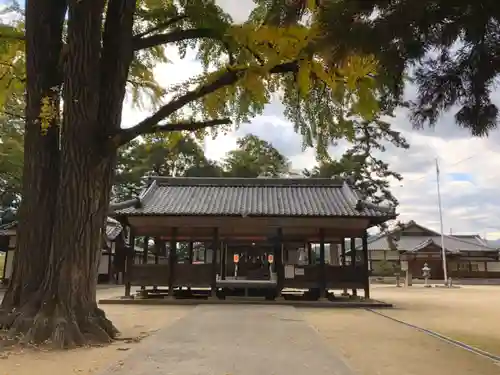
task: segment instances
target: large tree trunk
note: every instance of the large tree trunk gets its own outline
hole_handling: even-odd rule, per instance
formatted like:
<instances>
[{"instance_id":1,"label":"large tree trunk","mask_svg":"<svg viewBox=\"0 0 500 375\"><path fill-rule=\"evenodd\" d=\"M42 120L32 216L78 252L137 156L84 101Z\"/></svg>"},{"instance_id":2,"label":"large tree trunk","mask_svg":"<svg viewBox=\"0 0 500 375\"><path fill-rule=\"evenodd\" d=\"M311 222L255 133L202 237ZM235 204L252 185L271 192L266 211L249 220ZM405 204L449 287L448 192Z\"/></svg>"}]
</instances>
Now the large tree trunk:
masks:
<instances>
[{"instance_id":1,"label":"large tree trunk","mask_svg":"<svg viewBox=\"0 0 500 375\"><path fill-rule=\"evenodd\" d=\"M66 6L65 0L39 0L28 2L26 9L27 98L24 149L23 198L19 214L20 219L17 231L17 249L15 254L13 275L2 304L2 314L0 314L0 327L11 327L19 314L10 314L11 311L21 311L27 304L34 305L40 302L37 298L37 293L45 275L51 244L55 202L57 198L57 192L59 169L59 116L55 116L46 134L42 134L39 120L42 98L49 97L57 107L59 100L59 94L56 88L60 86L60 73L58 67L62 44L62 31Z\"/></svg>"},{"instance_id":2,"label":"large tree trunk","mask_svg":"<svg viewBox=\"0 0 500 375\"><path fill-rule=\"evenodd\" d=\"M35 172L39 166L36 160L25 168L25 197L19 232L21 244L25 249L43 241L44 249L40 251L36 269L29 264L34 260L27 257L27 252L20 251L21 256L16 258L14 286L5 307L8 319L0 323L14 334L23 333L25 340L38 343L50 340L56 347L69 347L96 342L101 343L111 341L118 332L96 303L96 289L98 266L101 250L101 231L106 218L117 151L107 147L107 139L119 129L127 76L132 57L132 25L136 0L110 0L107 5L107 13L101 47L103 0L71 1L69 8L67 50L64 67L64 118L62 123L60 149L56 138L55 147L42 149L53 151L59 162L59 168L53 171L51 185L39 183L34 191L31 181L44 176ZM43 2L42 11L52 11L50 1L37 0L28 2L27 10L32 16L27 18L27 32L34 40L37 36L47 36L34 26L35 5ZM27 215L33 211L33 192L41 192L47 200L45 205L50 215L36 216L31 220ZM21 303L15 292L22 285L21 281L30 285L30 293L23 295L25 303ZM36 115L35 120L39 117L41 95L35 97L32 93ZM39 61L44 52L34 49L30 55L34 61ZM39 229L30 237L28 223ZM49 138L40 138L40 131L31 136L48 143ZM61 43L61 32L53 37ZM37 39L33 44L37 47L44 46ZM37 72L43 71L39 65L32 69ZM41 25L49 22L42 17ZM65 18L62 11L61 24Z\"/></svg>"}]
</instances>

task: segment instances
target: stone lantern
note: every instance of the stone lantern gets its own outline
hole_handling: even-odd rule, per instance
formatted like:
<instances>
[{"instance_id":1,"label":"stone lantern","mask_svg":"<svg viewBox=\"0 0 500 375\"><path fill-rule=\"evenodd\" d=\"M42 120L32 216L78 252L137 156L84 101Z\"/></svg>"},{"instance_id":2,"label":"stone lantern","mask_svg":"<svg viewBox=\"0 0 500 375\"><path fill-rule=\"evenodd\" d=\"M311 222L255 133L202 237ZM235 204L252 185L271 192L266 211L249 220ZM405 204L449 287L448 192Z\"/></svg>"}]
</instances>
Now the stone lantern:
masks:
<instances>
[{"instance_id":1,"label":"stone lantern","mask_svg":"<svg viewBox=\"0 0 500 375\"><path fill-rule=\"evenodd\" d=\"M422 276L424 277L425 283L425 287L430 287L430 285L428 283L428 281L431 275L431 269L429 268L427 263L425 263L423 268L422 269Z\"/></svg>"}]
</instances>

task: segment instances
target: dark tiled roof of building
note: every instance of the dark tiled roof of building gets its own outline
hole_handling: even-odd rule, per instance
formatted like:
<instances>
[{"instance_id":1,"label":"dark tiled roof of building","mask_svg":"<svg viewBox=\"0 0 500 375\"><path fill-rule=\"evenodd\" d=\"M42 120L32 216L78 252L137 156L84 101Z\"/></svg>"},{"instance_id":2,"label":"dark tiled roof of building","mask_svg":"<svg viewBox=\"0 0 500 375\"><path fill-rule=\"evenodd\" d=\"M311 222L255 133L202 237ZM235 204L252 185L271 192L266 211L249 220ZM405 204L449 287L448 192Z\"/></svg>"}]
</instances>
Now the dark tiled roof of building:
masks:
<instances>
[{"instance_id":1,"label":"dark tiled roof of building","mask_svg":"<svg viewBox=\"0 0 500 375\"><path fill-rule=\"evenodd\" d=\"M107 239L111 241L115 240L118 235L122 232L123 228L121 224L117 221L113 219L108 217L107 220L106 231L106 235Z\"/></svg>"},{"instance_id":2,"label":"dark tiled roof of building","mask_svg":"<svg viewBox=\"0 0 500 375\"><path fill-rule=\"evenodd\" d=\"M181 216L277 216L291 217L296 216L321 217L329 216L346 217L364 217L385 220L392 218L396 215L392 209L374 206L361 200L359 195L343 181L330 179L280 178L170 178L158 177L152 179L149 186L136 200L130 201L127 208L120 202L113 207L116 215L137 216L148 215Z\"/></svg>"},{"instance_id":3,"label":"dark tiled roof of building","mask_svg":"<svg viewBox=\"0 0 500 375\"><path fill-rule=\"evenodd\" d=\"M410 222L389 232L372 237L368 242L368 250L372 251L381 250L389 250L388 236L395 236L399 233L403 233L407 228L417 227L427 234L425 235L402 235L398 238L394 238L393 241L400 252L417 252L432 244L441 248L443 239L444 244L445 250L451 253L470 252L494 252L499 250L487 245L478 235L443 235L442 239L440 233L434 231L416 223L413 221ZM361 245L358 245L357 249L361 249Z\"/></svg>"},{"instance_id":4,"label":"dark tiled roof of building","mask_svg":"<svg viewBox=\"0 0 500 375\"><path fill-rule=\"evenodd\" d=\"M121 224L117 221L112 218L107 217L107 221L106 230L106 235L107 239L111 241L115 240L118 235L122 232L123 228ZM6 224L0 225L0 235L11 235L17 228L17 220Z\"/></svg>"}]
</instances>

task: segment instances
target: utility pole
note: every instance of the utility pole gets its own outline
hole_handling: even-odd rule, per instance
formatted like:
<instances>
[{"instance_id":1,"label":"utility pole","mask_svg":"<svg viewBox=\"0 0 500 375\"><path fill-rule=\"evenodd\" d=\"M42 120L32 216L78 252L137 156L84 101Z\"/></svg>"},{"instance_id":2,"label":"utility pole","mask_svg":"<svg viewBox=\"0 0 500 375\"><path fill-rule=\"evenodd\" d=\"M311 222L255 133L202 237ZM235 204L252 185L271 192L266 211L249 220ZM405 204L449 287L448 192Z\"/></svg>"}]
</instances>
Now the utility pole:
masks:
<instances>
[{"instance_id":1,"label":"utility pole","mask_svg":"<svg viewBox=\"0 0 500 375\"><path fill-rule=\"evenodd\" d=\"M440 189L440 173L438 160L437 157L435 161L436 165L436 173L437 191L439 211L440 225L441 240L442 256L442 262L444 277L444 282L446 286L448 283L447 267L446 256L446 252L444 243L443 220L442 209Z\"/></svg>"}]
</instances>

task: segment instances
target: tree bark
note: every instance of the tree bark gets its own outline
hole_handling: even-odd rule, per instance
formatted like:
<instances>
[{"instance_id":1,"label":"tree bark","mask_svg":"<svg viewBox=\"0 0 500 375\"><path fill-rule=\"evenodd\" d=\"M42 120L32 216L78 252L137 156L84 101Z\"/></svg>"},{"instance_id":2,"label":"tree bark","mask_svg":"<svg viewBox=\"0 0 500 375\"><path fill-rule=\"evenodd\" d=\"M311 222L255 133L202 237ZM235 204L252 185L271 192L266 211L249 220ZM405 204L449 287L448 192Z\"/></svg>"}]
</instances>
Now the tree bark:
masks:
<instances>
[{"instance_id":1,"label":"tree bark","mask_svg":"<svg viewBox=\"0 0 500 375\"><path fill-rule=\"evenodd\" d=\"M55 202L57 198L59 155L59 116L55 117L46 135L42 134L39 121L42 97L49 97L57 106L59 102L59 94L54 88L58 85L59 77L58 65L62 42L62 31L66 6L65 0L38 0L28 2L26 8L26 44L27 72L26 119L24 144L23 197L19 214L20 218L17 233L17 247L15 255L13 273L9 287L2 302L0 318L0 327L10 327L18 315L9 313L14 310L18 311L27 304L34 305L39 300L37 293L45 275L51 244Z\"/></svg>"},{"instance_id":2,"label":"tree bark","mask_svg":"<svg viewBox=\"0 0 500 375\"><path fill-rule=\"evenodd\" d=\"M21 218L20 239L29 238L31 246L38 241L44 240L43 257L35 272L27 256L16 257L16 291L26 279L32 287L25 304L21 304L9 296L9 303L4 303L7 319L0 320L0 325L11 330L13 334L23 334L24 340L34 343L50 341L57 347L64 348L98 342L103 343L111 341L118 332L96 303L96 291L98 264L101 253L101 232L108 208L116 154L106 149L106 134L115 133L120 126L122 106L129 67L133 56L131 49L132 26L135 0L110 0L101 50L101 34L104 0L72 1L69 7L67 43L68 47L64 68L64 118L62 124L60 145L56 137L54 152L60 162L52 173L51 185L37 186L47 199L46 208L51 215L28 217L28 212L33 212L33 187L29 182L33 173L28 162L25 183L25 210ZM27 222L35 227L45 224L44 231L38 230L32 237L26 235L30 229ZM32 136L45 142L52 138L41 135L40 129ZM31 57L36 61L44 54L41 50L34 50ZM39 118L41 95L32 100L39 105L34 120ZM46 2L42 5L43 11L50 11L52 4ZM27 35L35 31L32 21L27 27ZM29 2L32 14L39 0ZM59 33L53 37L61 42L63 36ZM47 36L38 29L38 36ZM36 169L38 161L33 163L32 170ZM35 41L36 48L41 46L40 41ZM41 67L32 69L39 74ZM54 135L60 133L57 127ZM61 25L64 20L63 11Z\"/></svg>"}]
</instances>

